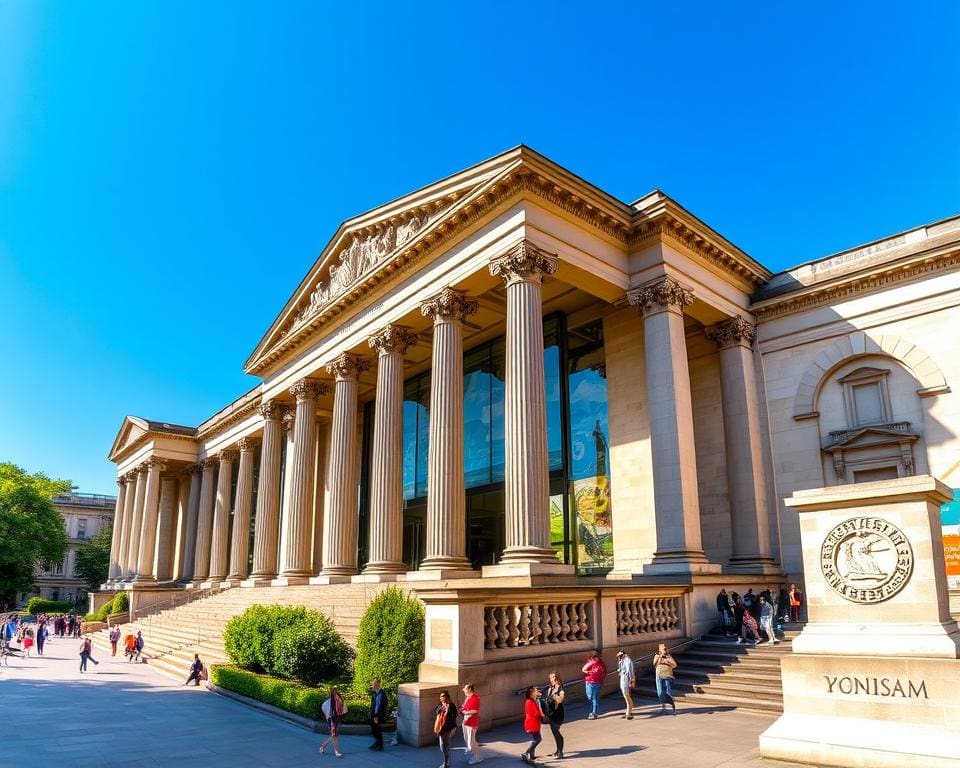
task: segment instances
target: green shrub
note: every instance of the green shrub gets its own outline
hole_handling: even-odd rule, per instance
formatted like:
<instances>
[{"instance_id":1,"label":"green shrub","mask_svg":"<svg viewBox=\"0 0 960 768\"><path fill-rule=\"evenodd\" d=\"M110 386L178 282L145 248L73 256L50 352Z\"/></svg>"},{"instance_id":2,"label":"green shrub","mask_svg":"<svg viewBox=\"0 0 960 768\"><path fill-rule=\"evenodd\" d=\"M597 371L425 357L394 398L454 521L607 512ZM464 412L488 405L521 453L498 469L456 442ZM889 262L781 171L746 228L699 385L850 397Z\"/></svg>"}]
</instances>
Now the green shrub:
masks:
<instances>
[{"instance_id":1,"label":"green shrub","mask_svg":"<svg viewBox=\"0 0 960 768\"><path fill-rule=\"evenodd\" d=\"M301 621L307 610L300 607L254 605L228 622L224 632L224 645L229 659L236 665L244 669L262 673L271 673L273 669L274 635L293 623Z\"/></svg>"},{"instance_id":2,"label":"green shrub","mask_svg":"<svg viewBox=\"0 0 960 768\"><path fill-rule=\"evenodd\" d=\"M99 612L94 613L87 613L84 617L84 621L86 622L103 621L99 617Z\"/></svg>"},{"instance_id":3,"label":"green shrub","mask_svg":"<svg viewBox=\"0 0 960 768\"><path fill-rule=\"evenodd\" d=\"M27 608L28 613L32 615L56 613L67 613L73 610L74 606L73 602L69 601L51 600L38 597L28 599Z\"/></svg>"},{"instance_id":4,"label":"green shrub","mask_svg":"<svg viewBox=\"0 0 960 768\"><path fill-rule=\"evenodd\" d=\"M214 665L211 669L211 681L216 685L243 695L281 708L310 719L321 719L321 703L327 697L321 689L308 687L292 681L283 680L225 665Z\"/></svg>"},{"instance_id":5,"label":"green shrub","mask_svg":"<svg viewBox=\"0 0 960 768\"><path fill-rule=\"evenodd\" d=\"M273 668L266 671L278 676L299 681L307 685L314 686L324 680L331 680L342 676L349 671L352 651L339 634L330 620L320 612L307 610L303 617L285 627L274 635Z\"/></svg>"},{"instance_id":6,"label":"green shrub","mask_svg":"<svg viewBox=\"0 0 960 768\"><path fill-rule=\"evenodd\" d=\"M360 696L368 692L371 679L379 678L383 688L393 691L399 684L418 680L418 668L424 657L424 609L419 600L409 597L399 587L391 587L381 592L369 605L360 623L352 688L355 695Z\"/></svg>"},{"instance_id":7,"label":"green shrub","mask_svg":"<svg viewBox=\"0 0 960 768\"><path fill-rule=\"evenodd\" d=\"M112 606L110 613L122 613L129 610L129 597L126 591L118 591L111 602Z\"/></svg>"}]
</instances>

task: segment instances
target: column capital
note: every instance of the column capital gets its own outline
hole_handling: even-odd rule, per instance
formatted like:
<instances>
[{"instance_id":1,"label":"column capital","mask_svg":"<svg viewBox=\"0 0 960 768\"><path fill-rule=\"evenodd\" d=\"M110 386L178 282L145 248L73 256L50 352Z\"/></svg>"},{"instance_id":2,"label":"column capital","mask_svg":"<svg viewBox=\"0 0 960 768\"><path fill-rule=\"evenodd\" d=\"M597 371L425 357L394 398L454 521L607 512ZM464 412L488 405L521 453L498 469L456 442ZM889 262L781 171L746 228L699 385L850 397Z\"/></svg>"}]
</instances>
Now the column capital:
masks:
<instances>
[{"instance_id":1,"label":"column capital","mask_svg":"<svg viewBox=\"0 0 960 768\"><path fill-rule=\"evenodd\" d=\"M435 323L448 322L461 322L468 316L477 312L479 304L477 300L467 297L465 293L449 288L445 288L439 293L420 304L422 315L433 319Z\"/></svg>"},{"instance_id":2,"label":"column capital","mask_svg":"<svg viewBox=\"0 0 960 768\"><path fill-rule=\"evenodd\" d=\"M362 373L370 369L370 362L367 358L347 353L343 353L326 365L327 372L332 375L338 380L356 379Z\"/></svg>"},{"instance_id":3,"label":"column capital","mask_svg":"<svg viewBox=\"0 0 960 768\"><path fill-rule=\"evenodd\" d=\"M237 450L231 449L224 449L219 452L218 456L220 462L230 462L234 461L238 458L239 454Z\"/></svg>"},{"instance_id":4,"label":"column capital","mask_svg":"<svg viewBox=\"0 0 960 768\"><path fill-rule=\"evenodd\" d=\"M211 456L201 460L200 464L204 470L217 467L219 464L220 459L216 456Z\"/></svg>"},{"instance_id":5,"label":"column capital","mask_svg":"<svg viewBox=\"0 0 960 768\"><path fill-rule=\"evenodd\" d=\"M285 432L293 429L295 420L295 410L288 408L285 409L281 418L282 427Z\"/></svg>"},{"instance_id":6,"label":"column capital","mask_svg":"<svg viewBox=\"0 0 960 768\"><path fill-rule=\"evenodd\" d=\"M134 470L129 471L122 476L121 481L128 484L132 484L136 482L138 470L134 469Z\"/></svg>"},{"instance_id":7,"label":"column capital","mask_svg":"<svg viewBox=\"0 0 960 768\"><path fill-rule=\"evenodd\" d=\"M241 453L250 452L254 451L260 442L259 438L252 436L248 436L240 439L237 444L238 448Z\"/></svg>"},{"instance_id":8,"label":"column capital","mask_svg":"<svg viewBox=\"0 0 960 768\"><path fill-rule=\"evenodd\" d=\"M491 274L502 278L505 284L509 284L513 282L534 280L540 282L545 274L554 274L557 270L559 261L556 255L549 254L529 240L523 240L510 248L506 253L492 259L489 268Z\"/></svg>"},{"instance_id":9,"label":"column capital","mask_svg":"<svg viewBox=\"0 0 960 768\"><path fill-rule=\"evenodd\" d=\"M283 416L286 409L285 406L275 400L263 402L257 407L257 410L265 421L279 421Z\"/></svg>"},{"instance_id":10,"label":"column capital","mask_svg":"<svg viewBox=\"0 0 960 768\"><path fill-rule=\"evenodd\" d=\"M747 347L751 347L756 335L756 325L750 322L739 314L720 323L705 329L704 334L707 339L713 342L721 349L741 344Z\"/></svg>"},{"instance_id":11,"label":"column capital","mask_svg":"<svg viewBox=\"0 0 960 768\"><path fill-rule=\"evenodd\" d=\"M200 474L203 469L203 461L197 462L186 467L185 474L190 475Z\"/></svg>"},{"instance_id":12,"label":"column capital","mask_svg":"<svg viewBox=\"0 0 960 768\"><path fill-rule=\"evenodd\" d=\"M305 378L296 382L289 390L290 394L293 395L298 403L316 398L318 396L325 394L329 391L329 385L312 379Z\"/></svg>"},{"instance_id":13,"label":"column capital","mask_svg":"<svg viewBox=\"0 0 960 768\"><path fill-rule=\"evenodd\" d=\"M693 304L693 291L672 278L667 276L654 283L637 288L628 292L627 297L630 304L641 308L644 315L652 314L660 311L673 309L682 312L683 308Z\"/></svg>"},{"instance_id":14,"label":"column capital","mask_svg":"<svg viewBox=\"0 0 960 768\"><path fill-rule=\"evenodd\" d=\"M167 465L165 461L157 457L153 457L144 462L144 466L148 469L156 467L160 471L164 471L167 469Z\"/></svg>"},{"instance_id":15,"label":"column capital","mask_svg":"<svg viewBox=\"0 0 960 768\"><path fill-rule=\"evenodd\" d=\"M368 338L368 343L371 349L374 349L381 353L398 353L403 356L409 347L417 345L418 339L417 335L405 327L390 324L378 330Z\"/></svg>"}]
</instances>

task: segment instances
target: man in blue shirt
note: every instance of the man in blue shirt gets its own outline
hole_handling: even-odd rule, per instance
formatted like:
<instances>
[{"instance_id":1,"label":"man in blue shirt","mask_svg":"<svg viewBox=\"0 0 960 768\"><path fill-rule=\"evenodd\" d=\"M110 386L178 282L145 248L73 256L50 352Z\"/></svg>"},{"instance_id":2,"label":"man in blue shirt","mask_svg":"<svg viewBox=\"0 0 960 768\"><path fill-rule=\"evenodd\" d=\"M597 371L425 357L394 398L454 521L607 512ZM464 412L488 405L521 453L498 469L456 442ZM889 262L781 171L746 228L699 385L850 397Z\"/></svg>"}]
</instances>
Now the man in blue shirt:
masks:
<instances>
[{"instance_id":1,"label":"man in blue shirt","mask_svg":"<svg viewBox=\"0 0 960 768\"><path fill-rule=\"evenodd\" d=\"M374 739L374 743L368 748L375 751L383 751L383 741L382 726L386 719L388 706L388 701L387 694L381 687L379 679L374 679L371 684L372 691L371 706L370 712L371 716L371 729Z\"/></svg>"}]
</instances>

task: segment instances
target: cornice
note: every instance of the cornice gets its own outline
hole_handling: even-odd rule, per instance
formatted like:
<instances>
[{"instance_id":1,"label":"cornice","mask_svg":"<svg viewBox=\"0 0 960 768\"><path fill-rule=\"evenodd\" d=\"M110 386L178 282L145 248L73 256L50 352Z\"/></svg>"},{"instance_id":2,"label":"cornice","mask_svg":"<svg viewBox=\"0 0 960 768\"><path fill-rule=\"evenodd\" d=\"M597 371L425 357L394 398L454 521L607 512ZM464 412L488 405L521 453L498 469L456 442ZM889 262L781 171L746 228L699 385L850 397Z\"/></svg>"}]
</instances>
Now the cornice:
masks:
<instances>
[{"instance_id":1,"label":"cornice","mask_svg":"<svg viewBox=\"0 0 960 768\"><path fill-rule=\"evenodd\" d=\"M355 231L325 260L329 267L311 291L290 311L275 335L276 341L259 356L249 361L245 371L259 376L303 344L315 331L327 326L372 292L424 261L512 198L542 200L578 218L583 223L626 249L635 249L658 238L668 239L689 250L751 294L772 275L721 237L708 234L708 228L667 198L653 209L636 210L593 192L585 183L573 184L570 179L551 178L554 170L523 160L462 196L453 195ZM429 219L391 250L362 245L389 236L389 229L401 227L418 217ZM365 249L380 256L370 261L361 261L359 253ZM335 265L334 261L345 253L353 255ZM339 293L329 290L335 280ZM345 271L330 274L332 266Z\"/></svg>"},{"instance_id":2,"label":"cornice","mask_svg":"<svg viewBox=\"0 0 960 768\"><path fill-rule=\"evenodd\" d=\"M873 272L838 279L829 283L817 285L775 298L765 300L751 306L750 310L759 323L823 306L836 304L878 290L934 273L945 272L960 268L960 251L952 251L904 263L890 263Z\"/></svg>"}]
</instances>

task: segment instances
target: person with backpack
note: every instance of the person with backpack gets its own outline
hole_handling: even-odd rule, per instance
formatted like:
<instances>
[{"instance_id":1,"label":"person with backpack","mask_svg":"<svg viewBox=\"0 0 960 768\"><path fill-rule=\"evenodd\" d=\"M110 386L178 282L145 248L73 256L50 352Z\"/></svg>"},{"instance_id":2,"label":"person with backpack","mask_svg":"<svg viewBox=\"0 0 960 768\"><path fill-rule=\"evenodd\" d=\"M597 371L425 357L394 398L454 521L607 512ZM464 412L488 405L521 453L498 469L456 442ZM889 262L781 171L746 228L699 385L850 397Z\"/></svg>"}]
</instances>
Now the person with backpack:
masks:
<instances>
[{"instance_id":1,"label":"person with backpack","mask_svg":"<svg viewBox=\"0 0 960 768\"><path fill-rule=\"evenodd\" d=\"M450 760L451 742L457 728L458 709L451 699L447 691L442 691L439 696L440 702L435 710L434 732L438 735L441 751L443 755L443 763L441 768L450 768Z\"/></svg>"},{"instance_id":2,"label":"person with backpack","mask_svg":"<svg viewBox=\"0 0 960 768\"><path fill-rule=\"evenodd\" d=\"M339 747L338 731L339 725L346 712L346 707L337 687L331 686L329 697L323 703L321 707L322 714L326 720L329 734L327 739L322 742L319 748L320 754L324 754L326 746L332 742L335 756L342 757Z\"/></svg>"},{"instance_id":3,"label":"person with backpack","mask_svg":"<svg viewBox=\"0 0 960 768\"><path fill-rule=\"evenodd\" d=\"M199 658L199 654L195 654L195 658L190 667L190 674L184 685L188 685L193 680L195 684L195 688L199 686L204 670L204 666Z\"/></svg>"}]
</instances>

